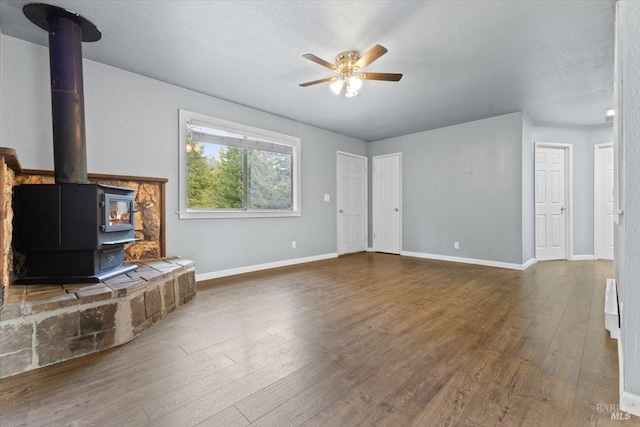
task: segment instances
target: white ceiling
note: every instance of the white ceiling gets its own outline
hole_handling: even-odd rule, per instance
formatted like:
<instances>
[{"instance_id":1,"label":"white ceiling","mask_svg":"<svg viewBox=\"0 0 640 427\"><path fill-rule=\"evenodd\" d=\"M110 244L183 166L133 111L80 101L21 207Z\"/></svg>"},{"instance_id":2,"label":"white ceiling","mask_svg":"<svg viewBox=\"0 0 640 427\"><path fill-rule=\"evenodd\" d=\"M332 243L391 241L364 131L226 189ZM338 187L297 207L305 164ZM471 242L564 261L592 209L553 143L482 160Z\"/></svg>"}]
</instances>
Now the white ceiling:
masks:
<instances>
[{"instance_id":1,"label":"white ceiling","mask_svg":"<svg viewBox=\"0 0 640 427\"><path fill-rule=\"evenodd\" d=\"M533 121L591 126L604 123L604 110L613 105L614 1L351 1L171 1L47 0L51 3L76 12L95 23L104 35L99 42L83 44L83 53L86 58L196 91L368 141L402 135L522 110L526 111ZM334 95L326 84L302 88L297 84L333 75L330 71L301 57L308 52L332 62L337 53L347 50L365 51L377 43L390 51L368 67L367 71L404 73L400 83L365 81L358 97L348 99ZM21 12L25 0L0 0L0 26L2 33L46 46L48 34L28 21Z\"/></svg>"}]
</instances>

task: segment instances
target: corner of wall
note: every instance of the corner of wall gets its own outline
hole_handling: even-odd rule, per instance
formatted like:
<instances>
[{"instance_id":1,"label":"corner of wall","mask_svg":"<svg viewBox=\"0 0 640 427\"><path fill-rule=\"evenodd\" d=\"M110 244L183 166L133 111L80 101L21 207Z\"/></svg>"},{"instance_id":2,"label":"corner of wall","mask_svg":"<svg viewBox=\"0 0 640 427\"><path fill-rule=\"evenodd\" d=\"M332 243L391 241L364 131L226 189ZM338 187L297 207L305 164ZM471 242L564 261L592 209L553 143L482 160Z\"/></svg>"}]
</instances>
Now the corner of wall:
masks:
<instances>
[{"instance_id":1,"label":"corner of wall","mask_svg":"<svg viewBox=\"0 0 640 427\"><path fill-rule=\"evenodd\" d=\"M640 291L635 284L640 276L640 243L636 237L639 230L640 208L640 201L636 196L640 190L640 174L637 167L637 160L640 156L640 80L638 72L640 61L640 40L637 36L640 32L640 21L636 18L640 12L640 4L636 2L618 1L616 12L616 80L614 85L616 101L616 143L617 159L621 176L619 180L620 217L615 230L615 277L617 286L621 323L621 338L619 342L620 390L620 408L640 416L640 352L637 345L640 335Z\"/></svg>"},{"instance_id":2,"label":"corner of wall","mask_svg":"<svg viewBox=\"0 0 640 427\"><path fill-rule=\"evenodd\" d=\"M535 229L534 224L534 156L533 133L533 123L527 114L523 110L522 121L522 163L521 167L522 173L522 198L521 203L522 237L522 262L527 263L535 257L534 238Z\"/></svg>"}]
</instances>

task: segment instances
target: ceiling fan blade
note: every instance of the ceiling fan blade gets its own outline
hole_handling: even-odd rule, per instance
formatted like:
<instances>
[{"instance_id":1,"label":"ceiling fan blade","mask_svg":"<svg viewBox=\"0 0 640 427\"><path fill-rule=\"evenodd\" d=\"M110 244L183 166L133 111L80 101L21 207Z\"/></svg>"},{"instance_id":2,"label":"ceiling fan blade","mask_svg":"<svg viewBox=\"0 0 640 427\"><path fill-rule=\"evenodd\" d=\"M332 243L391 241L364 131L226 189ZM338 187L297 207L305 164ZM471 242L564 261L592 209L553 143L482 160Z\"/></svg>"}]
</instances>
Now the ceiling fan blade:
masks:
<instances>
[{"instance_id":1,"label":"ceiling fan blade","mask_svg":"<svg viewBox=\"0 0 640 427\"><path fill-rule=\"evenodd\" d=\"M309 54L304 54L303 57L309 60L327 68L333 71L336 71L337 69L336 65L328 62L312 54L308 53Z\"/></svg>"},{"instance_id":2,"label":"ceiling fan blade","mask_svg":"<svg viewBox=\"0 0 640 427\"><path fill-rule=\"evenodd\" d=\"M299 86L304 87L310 86L312 85L330 82L337 80L337 77L328 77L330 78L326 78L309 82L299 84Z\"/></svg>"},{"instance_id":3,"label":"ceiling fan blade","mask_svg":"<svg viewBox=\"0 0 640 427\"><path fill-rule=\"evenodd\" d=\"M355 64L354 67L361 70L376 60L387 52L386 48L380 45L376 45L370 49L363 55L360 58Z\"/></svg>"},{"instance_id":4,"label":"ceiling fan blade","mask_svg":"<svg viewBox=\"0 0 640 427\"><path fill-rule=\"evenodd\" d=\"M362 74L362 79L369 80L373 80L392 81L397 82L402 78L403 74L393 73L372 73L368 72Z\"/></svg>"}]
</instances>

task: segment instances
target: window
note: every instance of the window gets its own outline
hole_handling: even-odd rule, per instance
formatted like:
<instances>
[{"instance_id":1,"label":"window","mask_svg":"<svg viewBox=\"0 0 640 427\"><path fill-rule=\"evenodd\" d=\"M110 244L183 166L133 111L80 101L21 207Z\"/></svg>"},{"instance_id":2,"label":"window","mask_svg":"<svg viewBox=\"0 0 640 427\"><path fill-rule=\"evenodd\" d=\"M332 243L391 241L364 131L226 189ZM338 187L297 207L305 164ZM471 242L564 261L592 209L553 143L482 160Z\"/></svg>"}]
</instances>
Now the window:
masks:
<instances>
[{"instance_id":1,"label":"window","mask_svg":"<svg viewBox=\"0 0 640 427\"><path fill-rule=\"evenodd\" d=\"M180 219L225 217L300 216L299 179L300 138L284 135L186 111L180 110Z\"/></svg>"}]
</instances>

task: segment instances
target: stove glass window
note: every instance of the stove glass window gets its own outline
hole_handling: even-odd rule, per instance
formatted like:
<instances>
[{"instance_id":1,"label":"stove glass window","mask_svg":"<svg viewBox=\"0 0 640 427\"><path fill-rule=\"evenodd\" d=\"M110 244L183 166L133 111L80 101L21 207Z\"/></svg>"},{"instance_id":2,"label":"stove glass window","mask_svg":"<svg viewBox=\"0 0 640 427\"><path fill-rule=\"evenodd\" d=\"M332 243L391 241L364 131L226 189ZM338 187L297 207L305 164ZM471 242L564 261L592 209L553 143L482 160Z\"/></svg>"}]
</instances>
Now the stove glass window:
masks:
<instances>
[{"instance_id":1,"label":"stove glass window","mask_svg":"<svg viewBox=\"0 0 640 427\"><path fill-rule=\"evenodd\" d=\"M115 200L111 199L113 200L109 200L109 226L128 225L132 225L131 208L132 202L128 200Z\"/></svg>"}]
</instances>

